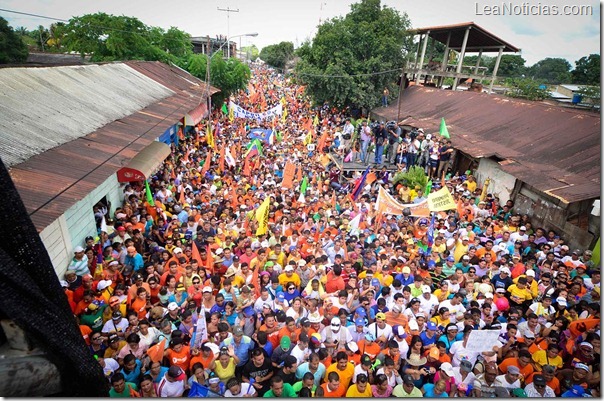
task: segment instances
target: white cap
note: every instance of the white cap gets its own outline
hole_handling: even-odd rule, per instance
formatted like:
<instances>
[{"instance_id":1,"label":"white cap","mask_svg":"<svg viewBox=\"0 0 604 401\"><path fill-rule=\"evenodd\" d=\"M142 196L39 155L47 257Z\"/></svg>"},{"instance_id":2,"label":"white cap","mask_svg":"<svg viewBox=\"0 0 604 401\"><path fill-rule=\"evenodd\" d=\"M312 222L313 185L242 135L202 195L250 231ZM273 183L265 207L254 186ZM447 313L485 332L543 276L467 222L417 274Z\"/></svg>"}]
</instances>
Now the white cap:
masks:
<instances>
[{"instance_id":1,"label":"white cap","mask_svg":"<svg viewBox=\"0 0 604 401\"><path fill-rule=\"evenodd\" d=\"M490 292L488 292L484 294L486 298L488 298L493 299L494 297L494 295Z\"/></svg>"},{"instance_id":2,"label":"white cap","mask_svg":"<svg viewBox=\"0 0 604 401\"><path fill-rule=\"evenodd\" d=\"M97 285L97 291L101 291L104 290L112 284L112 280L100 280Z\"/></svg>"},{"instance_id":3,"label":"white cap","mask_svg":"<svg viewBox=\"0 0 604 401\"><path fill-rule=\"evenodd\" d=\"M212 288L209 286L205 286L204 288L203 286L202 292L208 292L212 293Z\"/></svg>"},{"instance_id":4,"label":"white cap","mask_svg":"<svg viewBox=\"0 0 604 401\"><path fill-rule=\"evenodd\" d=\"M561 305L566 307L568 304L565 298L563 297L558 297L556 300L557 303Z\"/></svg>"},{"instance_id":5,"label":"white cap","mask_svg":"<svg viewBox=\"0 0 604 401\"><path fill-rule=\"evenodd\" d=\"M511 274L510 269L506 267L502 267L499 269L499 273L507 273L509 275Z\"/></svg>"},{"instance_id":6,"label":"white cap","mask_svg":"<svg viewBox=\"0 0 604 401\"><path fill-rule=\"evenodd\" d=\"M451 363L447 362L445 362L441 364L440 369L444 372L450 377L454 376L454 372Z\"/></svg>"},{"instance_id":7,"label":"white cap","mask_svg":"<svg viewBox=\"0 0 604 401\"><path fill-rule=\"evenodd\" d=\"M526 227L525 226L521 226L519 229L519 230L524 231L526 231Z\"/></svg>"},{"instance_id":8,"label":"white cap","mask_svg":"<svg viewBox=\"0 0 604 401\"><path fill-rule=\"evenodd\" d=\"M183 252L181 248L179 247L175 247L177 248L174 248L173 252L174 254L178 253L182 253Z\"/></svg>"},{"instance_id":9,"label":"white cap","mask_svg":"<svg viewBox=\"0 0 604 401\"><path fill-rule=\"evenodd\" d=\"M409 330L414 331L419 329L418 323L413 319L414 320L410 320L408 323Z\"/></svg>"},{"instance_id":10,"label":"white cap","mask_svg":"<svg viewBox=\"0 0 604 401\"><path fill-rule=\"evenodd\" d=\"M168 310L173 311L178 309L179 308L177 303L175 302L170 302L167 307Z\"/></svg>"},{"instance_id":11,"label":"white cap","mask_svg":"<svg viewBox=\"0 0 604 401\"><path fill-rule=\"evenodd\" d=\"M223 253L223 249L221 248L217 248L214 253L217 255L221 255Z\"/></svg>"},{"instance_id":12,"label":"white cap","mask_svg":"<svg viewBox=\"0 0 604 401\"><path fill-rule=\"evenodd\" d=\"M431 289L430 286L426 285L423 285L422 288L422 293L431 293Z\"/></svg>"},{"instance_id":13,"label":"white cap","mask_svg":"<svg viewBox=\"0 0 604 401\"><path fill-rule=\"evenodd\" d=\"M357 343L353 341L350 342L346 344L348 348L351 352L356 353L358 350L359 349Z\"/></svg>"},{"instance_id":14,"label":"white cap","mask_svg":"<svg viewBox=\"0 0 604 401\"><path fill-rule=\"evenodd\" d=\"M470 259L469 255L464 255L462 258L462 260L470 260Z\"/></svg>"},{"instance_id":15,"label":"white cap","mask_svg":"<svg viewBox=\"0 0 604 401\"><path fill-rule=\"evenodd\" d=\"M73 251L75 252L73 253L78 252L83 252L84 250L85 249L81 246L76 246Z\"/></svg>"},{"instance_id":16,"label":"white cap","mask_svg":"<svg viewBox=\"0 0 604 401\"><path fill-rule=\"evenodd\" d=\"M527 270L526 272L526 276L527 276L535 277L535 271L531 269L532 270Z\"/></svg>"},{"instance_id":17,"label":"white cap","mask_svg":"<svg viewBox=\"0 0 604 401\"><path fill-rule=\"evenodd\" d=\"M306 261L304 259L300 259L299 261L298 259L297 265L300 266L304 266L306 265Z\"/></svg>"},{"instance_id":18,"label":"white cap","mask_svg":"<svg viewBox=\"0 0 604 401\"><path fill-rule=\"evenodd\" d=\"M285 272L293 272L294 270L293 266L289 265L287 265L284 269Z\"/></svg>"}]
</instances>

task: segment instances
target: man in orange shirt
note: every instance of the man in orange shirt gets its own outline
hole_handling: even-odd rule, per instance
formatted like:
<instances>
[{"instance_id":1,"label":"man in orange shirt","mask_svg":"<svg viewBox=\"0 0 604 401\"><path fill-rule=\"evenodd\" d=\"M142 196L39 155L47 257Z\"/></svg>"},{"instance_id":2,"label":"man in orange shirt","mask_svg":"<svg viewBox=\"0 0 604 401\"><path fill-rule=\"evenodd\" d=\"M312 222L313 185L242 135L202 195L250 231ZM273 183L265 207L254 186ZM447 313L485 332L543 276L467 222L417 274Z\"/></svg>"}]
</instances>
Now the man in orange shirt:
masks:
<instances>
[{"instance_id":1,"label":"man in orange shirt","mask_svg":"<svg viewBox=\"0 0 604 401\"><path fill-rule=\"evenodd\" d=\"M371 358L372 362L375 362L376 356L381 352L381 347L375 342L375 338L374 334L370 333L365 333L364 339L360 340L357 344L361 355L366 354Z\"/></svg>"},{"instance_id":2,"label":"man in orange shirt","mask_svg":"<svg viewBox=\"0 0 604 401\"><path fill-rule=\"evenodd\" d=\"M556 396L560 396L561 391L559 379L555 377L554 372L555 374L556 368L551 365L544 365L541 372L533 372L530 376L526 377L524 383L529 384L533 382L533 379L536 373L541 373L546 381L546 385L553 389Z\"/></svg>"},{"instance_id":3,"label":"man in orange shirt","mask_svg":"<svg viewBox=\"0 0 604 401\"><path fill-rule=\"evenodd\" d=\"M321 386L324 392L323 397L330 398L342 398L346 393L348 386L345 386L341 383L339 375L337 372L331 371L327 376L327 382L323 383Z\"/></svg>"},{"instance_id":4,"label":"man in orange shirt","mask_svg":"<svg viewBox=\"0 0 604 401\"><path fill-rule=\"evenodd\" d=\"M487 253L491 254L492 259L490 260L496 260L497 257L495 252L493 250L493 241L491 240L487 240L484 247L477 250L475 254L475 256L479 259L483 258L486 253L487 255Z\"/></svg>"},{"instance_id":5,"label":"man in orange shirt","mask_svg":"<svg viewBox=\"0 0 604 401\"><path fill-rule=\"evenodd\" d=\"M527 378L534 372L534 368L531 362L531 353L527 350L520 350L517 358L507 358L502 361L499 365L499 369L504 375L507 371L507 367L512 365L518 367L523 378Z\"/></svg>"},{"instance_id":6,"label":"man in orange shirt","mask_svg":"<svg viewBox=\"0 0 604 401\"><path fill-rule=\"evenodd\" d=\"M327 274L327 281L325 285L325 291L329 294L345 289L345 282L341 276L342 272L342 267L338 265L335 265L332 271Z\"/></svg>"},{"instance_id":7,"label":"man in orange shirt","mask_svg":"<svg viewBox=\"0 0 604 401\"><path fill-rule=\"evenodd\" d=\"M336 362L329 365L329 366L326 370L326 377L329 377L329 374L334 372L338 374L339 384L343 387L345 392L349 385L352 379L354 372L354 365L348 361L348 357L345 351L339 351L335 357Z\"/></svg>"}]
</instances>

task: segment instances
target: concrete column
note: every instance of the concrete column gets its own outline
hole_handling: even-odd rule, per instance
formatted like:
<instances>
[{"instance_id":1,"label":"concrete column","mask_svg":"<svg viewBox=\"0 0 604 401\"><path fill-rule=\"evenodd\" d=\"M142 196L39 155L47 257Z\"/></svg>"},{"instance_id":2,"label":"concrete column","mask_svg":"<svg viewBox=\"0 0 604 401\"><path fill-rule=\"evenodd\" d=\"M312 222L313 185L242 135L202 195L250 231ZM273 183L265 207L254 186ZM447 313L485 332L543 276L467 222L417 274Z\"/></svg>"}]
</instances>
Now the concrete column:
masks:
<instances>
[{"instance_id":1,"label":"concrete column","mask_svg":"<svg viewBox=\"0 0 604 401\"><path fill-rule=\"evenodd\" d=\"M481 57L483 51L482 47L479 51L479 53L478 57L474 71L474 74L478 75L478 69L480 65Z\"/></svg>"},{"instance_id":2,"label":"concrete column","mask_svg":"<svg viewBox=\"0 0 604 401\"><path fill-rule=\"evenodd\" d=\"M422 36L420 33L418 41L417 50L415 54L414 63L414 68L417 68L417 62L419 55L421 42L422 40Z\"/></svg>"},{"instance_id":3,"label":"concrete column","mask_svg":"<svg viewBox=\"0 0 604 401\"><path fill-rule=\"evenodd\" d=\"M422 47L420 59L419 64L419 69L423 68L423 64L427 46L428 38L429 40L429 35L430 31L427 31L425 35ZM421 72L420 74L419 72L416 78L416 84L418 84L421 76Z\"/></svg>"},{"instance_id":4,"label":"concrete column","mask_svg":"<svg viewBox=\"0 0 604 401\"><path fill-rule=\"evenodd\" d=\"M489 87L488 94L491 94L494 83L494 81L497 75L497 73L502 55L504 48L505 47L501 46L497 57Z\"/></svg>"},{"instance_id":5,"label":"concrete column","mask_svg":"<svg viewBox=\"0 0 604 401\"><path fill-rule=\"evenodd\" d=\"M462 44L461 50L459 54L459 58L456 70L457 75L461 72L461 70L463 63L463 59L465 55L466 45L467 47L467 41L469 36L469 32L471 27L467 27L465 32L464 37ZM452 90L456 90L458 83L458 78L457 76L454 78L454 82Z\"/></svg>"},{"instance_id":6,"label":"concrete column","mask_svg":"<svg viewBox=\"0 0 604 401\"><path fill-rule=\"evenodd\" d=\"M441 64L441 69L442 71L446 71L447 66L448 62L449 52L450 51L449 47L451 36L451 32L449 32L447 38L446 45L444 53L443 60Z\"/></svg>"}]
</instances>

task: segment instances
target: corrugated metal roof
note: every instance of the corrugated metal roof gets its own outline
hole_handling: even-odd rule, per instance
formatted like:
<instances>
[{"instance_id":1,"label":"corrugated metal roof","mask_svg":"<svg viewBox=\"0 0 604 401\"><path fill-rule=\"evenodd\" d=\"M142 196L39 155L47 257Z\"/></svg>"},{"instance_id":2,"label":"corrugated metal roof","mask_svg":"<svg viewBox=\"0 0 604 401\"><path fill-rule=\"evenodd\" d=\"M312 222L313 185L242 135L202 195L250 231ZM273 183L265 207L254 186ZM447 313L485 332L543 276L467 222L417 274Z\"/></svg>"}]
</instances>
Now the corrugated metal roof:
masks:
<instances>
[{"instance_id":1,"label":"corrugated metal roof","mask_svg":"<svg viewBox=\"0 0 604 401\"><path fill-rule=\"evenodd\" d=\"M497 52L500 50L496 47L504 46L504 52L518 52L520 49L501 39L492 33L473 22L466 22L457 24L434 26L414 29L409 32L416 34L425 34L430 31L429 36L442 43L447 44L448 34L451 33L449 47L453 49L461 49L466 28L470 28L468 39L466 46L466 52L478 52L480 48L483 48L483 52Z\"/></svg>"},{"instance_id":2,"label":"corrugated metal roof","mask_svg":"<svg viewBox=\"0 0 604 401\"><path fill-rule=\"evenodd\" d=\"M533 102L474 92L459 92L416 86L412 86L404 90L401 104L402 116L412 117L415 124L421 123L426 132L438 132L441 117L445 118L453 145L464 152L475 157L496 156L507 161L500 163L503 170L543 192L550 193L567 203L600 197L601 149L600 115L592 112L555 106L539 102ZM396 119L398 110L396 99L391 107L375 109L371 112L384 119Z\"/></svg>"},{"instance_id":3,"label":"corrugated metal roof","mask_svg":"<svg viewBox=\"0 0 604 401\"><path fill-rule=\"evenodd\" d=\"M32 156L87 134L105 125L128 115L162 99L173 95L174 91L130 67L124 64L106 64L104 65L70 66L43 68L14 68L0 69L0 156L8 167L24 161Z\"/></svg>"},{"instance_id":4,"label":"corrugated metal roof","mask_svg":"<svg viewBox=\"0 0 604 401\"><path fill-rule=\"evenodd\" d=\"M10 173L28 212L39 232L63 214L67 209L75 204L127 163L171 126L180 120L185 114L205 100L205 83L175 67L171 67L158 62L130 62L120 64L120 73L141 75L152 82L144 85L159 85L171 95L160 99L116 119L99 128L85 130L87 134L38 154L12 167ZM70 119L60 116L48 116L48 125L56 124L57 117L64 119L66 128L79 125L80 113L75 113ZM106 115L105 108L112 109L114 105L106 99L95 106L98 114ZM70 86L74 92L65 91L61 94L70 103L80 95L75 86ZM113 96L129 99L132 94L121 88ZM7 124L5 115L1 113L0 124ZM45 69L49 78L56 76L50 69ZM50 99L55 99L55 93L47 92ZM38 78L44 83L44 73Z\"/></svg>"}]
</instances>

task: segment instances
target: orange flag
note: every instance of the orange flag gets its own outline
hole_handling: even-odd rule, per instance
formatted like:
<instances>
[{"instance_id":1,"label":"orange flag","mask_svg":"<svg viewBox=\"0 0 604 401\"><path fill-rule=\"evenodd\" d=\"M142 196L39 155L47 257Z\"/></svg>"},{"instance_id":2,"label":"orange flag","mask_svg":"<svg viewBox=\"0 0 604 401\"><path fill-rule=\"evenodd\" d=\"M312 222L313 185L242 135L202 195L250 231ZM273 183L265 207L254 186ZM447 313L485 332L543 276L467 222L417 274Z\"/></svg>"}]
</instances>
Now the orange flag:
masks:
<instances>
[{"instance_id":1,"label":"orange flag","mask_svg":"<svg viewBox=\"0 0 604 401\"><path fill-rule=\"evenodd\" d=\"M318 150L320 153L324 153L324 149L328 134L327 129L324 129L324 130L319 140L318 145Z\"/></svg>"},{"instance_id":2,"label":"orange flag","mask_svg":"<svg viewBox=\"0 0 604 401\"><path fill-rule=\"evenodd\" d=\"M287 160L284 170L283 176L283 180L281 186L288 189L292 188L296 167L294 164Z\"/></svg>"},{"instance_id":3,"label":"orange flag","mask_svg":"<svg viewBox=\"0 0 604 401\"><path fill-rule=\"evenodd\" d=\"M129 393L131 398L141 398L141 396L134 388L130 387L129 388Z\"/></svg>"},{"instance_id":4,"label":"orange flag","mask_svg":"<svg viewBox=\"0 0 604 401\"><path fill-rule=\"evenodd\" d=\"M243 169L242 174L247 177L249 177L251 172L249 158L246 157L245 160Z\"/></svg>"},{"instance_id":5,"label":"orange flag","mask_svg":"<svg viewBox=\"0 0 604 401\"><path fill-rule=\"evenodd\" d=\"M211 162L212 156L212 149L208 148L208 151L205 162L204 163L202 169L201 174L203 177L208 170L209 170Z\"/></svg>"},{"instance_id":6,"label":"orange flag","mask_svg":"<svg viewBox=\"0 0 604 401\"><path fill-rule=\"evenodd\" d=\"M336 207L336 192L334 189L332 192L331 206L335 209Z\"/></svg>"},{"instance_id":7,"label":"orange flag","mask_svg":"<svg viewBox=\"0 0 604 401\"><path fill-rule=\"evenodd\" d=\"M224 172L225 156L225 146L221 146L220 151L219 163L219 167L221 172Z\"/></svg>"},{"instance_id":8,"label":"orange flag","mask_svg":"<svg viewBox=\"0 0 604 401\"><path fill-rule=\"evenodd\" d=\"M147 354L153 362L160 362L163 358L164 353L165 349L166 338L164 338L161 342L148 348L147 353Z\"/></svg>"},{"instance_id":9,"label":"orange flag","mask_svg":"<svg viewBox=\"0 0 604 401\"><path fill-rule=\"evenodd\" d=\"M183 184L182 189L180 193L179 202L182 206L185 202L186 204L185 192L185 188Z\"/></svg>"},{"instance_id":10,"label":"orange flag","mask_svg":"<svg viewBox=\"0 0 604 401\"><path fill-rule=\"evenodd\" d=\"M300 166L299 165L297 169L296 180L297 182L301 182L302 180L302 167Z\"/></svg>"},{"instance_id":11,"label":"orange flag","mask_svg":"<svg viewBox=\"0 0 604 401\"><path fill-rule=\"evenodd\" d=\"M238 205L236 186L234 184L232 187L232 191L231 204L234 210L235 209L239 206Z\"/></svg>"},{"instance_id":12,"label":"orange flag","mask_svg":"<svg viewBox=\"0 0 604 401\"><path fill-rule=\"evenodd\" d=\"M172 168L171 171L171 179L176 179L176 176L174 168Z\"/></svg>"},{"instance_id":13,"label":"orange flag","mask_svg":"<svg viewBox=\"0 0 604 401\"><path fill-rule=\"evenodd\" d=\"M213 274L214 272L214 266L213 259L211 251L209 244L207 246L207 250L206 269L209 271Z\"/></svg>"},{"instance_id":14,"label":"orange flag","mask_svg":"<svg viewBox=\"0 0 604 401\"><path fill-rule=\"evenodd\" d=\"M366 177L366 185L368 185L375 181L376 179L377 178L375 173L374 172L370 172Z\"/></svg>"},{"instance_id":15,"label":"orange flag","mask_svg":"<svg viewBox=\"0 0 604 401\"><path fill-rule=\"evenodd\" d=\"M195 242L196 241L192 241L192 255L191 255L193 259L197 260L199 265L203 264L202 263L202 259L201 259L199 251Z\"/></svg>"}]
</instances>

